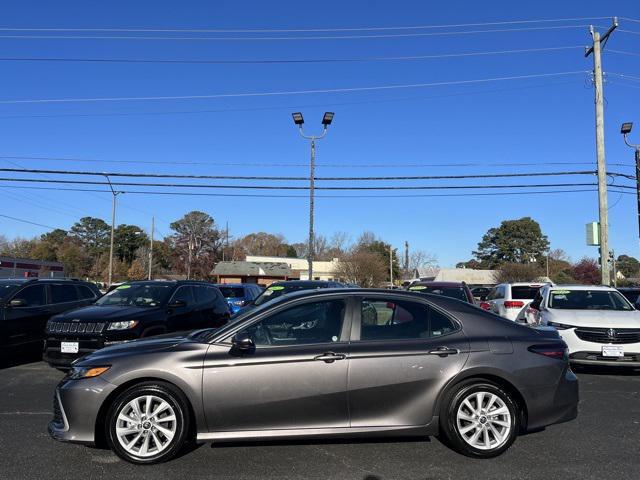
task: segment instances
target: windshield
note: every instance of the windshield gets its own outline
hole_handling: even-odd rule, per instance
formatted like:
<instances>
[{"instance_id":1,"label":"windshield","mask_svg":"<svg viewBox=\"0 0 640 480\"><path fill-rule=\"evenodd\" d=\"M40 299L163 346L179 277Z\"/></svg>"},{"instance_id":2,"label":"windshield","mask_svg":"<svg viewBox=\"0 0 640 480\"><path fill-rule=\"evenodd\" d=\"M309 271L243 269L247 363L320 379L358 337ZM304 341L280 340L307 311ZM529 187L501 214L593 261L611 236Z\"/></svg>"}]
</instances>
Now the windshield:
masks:
<instances>
[{"instance_id":1,"label":"windshield","mask_svg":"<svg viewBox=\"0 0 640 480\"><path fill-rule=\"evenodd\" d=\"M14 289L20 285L21 284L15 283L7 283L3 282L1 283L0 284L0 300L4 300Z\"/></svg>"},{"instance_id":2,"label":"windshield","mask_svg":"<svg viewBox=\"0 0 640 480\"><path fill-rule=\"evenodd\" d=\"M236 298L243 298L245 297L245 293L243 288L239 287L218 287L220 290L225 299Z\"/></svg>"},{"instance_id":3,"label":"windshield","mask_svg":"<svg viewBox=\"0 0 640 480\"><path fill-rule=\"evenodd\" d=\"M427 293L444 296L461 300L468 301L465 290L461 287L443 287L435 286L417 285L410 287L410 291L416 291L422 293Z\"/></svg>"},{"instance_id":4,"label":"windshield","mask_svg":"<svg viewBox=\"0 0 640 480\"><path fill-rule=\"evenodd\" d=\"M328 285L316 284L307 285L303 284L299 284L285 285L281 284L279 285L273 285L269 287L256 298L254 305L261 305L273 299L294 291L307 290L322 288L327 288Z\"/></svg>"},{"instance_id":5,"label":"windshield","mask_svg":"<svg viewBox=\"0 0 640 480\"><path fill-rule=\"evenodd\" d=\"M173 289L174 285L142 284L124 284L116 288L98 300L95 305L108 306L127 306L150 307L157 307L165 301Z\"/></svg>"},{"instance_id":6,"label":"windshield","mask_svg":"<svg viewBox=\"0 0 640 480\"><path fill-rule=\"evenodd\" d=\"M610 310L629 311L634 309L625 298L617 291L595 290L554 290L550 292L549 304L549 308L557 309L586 310Z\"/></svg>"}]
</instances>

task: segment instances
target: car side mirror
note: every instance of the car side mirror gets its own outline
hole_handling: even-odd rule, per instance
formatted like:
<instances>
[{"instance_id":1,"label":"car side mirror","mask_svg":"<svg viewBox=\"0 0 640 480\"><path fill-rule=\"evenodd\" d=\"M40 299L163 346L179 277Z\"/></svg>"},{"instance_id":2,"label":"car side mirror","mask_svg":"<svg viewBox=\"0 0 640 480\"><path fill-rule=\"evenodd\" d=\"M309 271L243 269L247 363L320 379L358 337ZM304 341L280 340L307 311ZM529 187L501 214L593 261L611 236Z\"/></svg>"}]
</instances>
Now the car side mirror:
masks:
<instances>
[{"instance_id":1,"label":"car side mirror","mask_svg":"<svg viewBox=\"0 0 640 480\"><path fill-rule=\"evenodd\" d=\"M27 306L27 302L23 299L15 299L11 300L9 305L12 307L23 307Z\"/></svg>"},{"instance_id":2,"label":"car side mirror","mask_svg":"<svg viewBox=\"0 0 640 480\"><path fill-rule=\"evenodd\" d=\"M170 309L171 308L179 308L186 307L187 305L187 303L183 300L174 300L168 305Z\"/></svg>"},{"instance_id":3,"label":"car side mirror","mask_svg":"<svg viewBox=\"0 0 640 480\"><path fill-rule=\"evenodd\" d=\"M255 349L255 345L252 338L248 333L244 332L236 333L232 338L232 349L236 351L244 353L249 352Z\"/></svg>"}]
</instances>

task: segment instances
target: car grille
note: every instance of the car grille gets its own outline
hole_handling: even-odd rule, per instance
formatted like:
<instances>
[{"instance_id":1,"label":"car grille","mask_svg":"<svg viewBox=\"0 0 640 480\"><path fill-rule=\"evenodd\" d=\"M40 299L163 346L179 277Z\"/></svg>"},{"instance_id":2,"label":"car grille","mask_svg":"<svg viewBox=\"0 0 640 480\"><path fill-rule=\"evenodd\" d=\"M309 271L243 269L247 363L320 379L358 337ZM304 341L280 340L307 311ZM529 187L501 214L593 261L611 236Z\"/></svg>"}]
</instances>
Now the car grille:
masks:
<instances>
[{"instance_id":1,"label":"car grille","mask_svg":"<svg viewBox=\"0 0 640 480\"><path fill-rule=\"evenodd\" d=\"M640 343L640 329L598 328L576 328L575 331L576 336L582 340L589 342L608 344L623 344Z\"/></svg>"},{"instance_id":2,"label":"car grille","mask_svg":"<svg viewBox=\"0 0 640 480\"><path fill-rule=\"evenodd\" d=\"M106 323L96 323L92 322L88 323L74 322L49 322L47 325L47 333L66 333L89 334L101 333L104 330Z\"/></svg>"}]
</instances>

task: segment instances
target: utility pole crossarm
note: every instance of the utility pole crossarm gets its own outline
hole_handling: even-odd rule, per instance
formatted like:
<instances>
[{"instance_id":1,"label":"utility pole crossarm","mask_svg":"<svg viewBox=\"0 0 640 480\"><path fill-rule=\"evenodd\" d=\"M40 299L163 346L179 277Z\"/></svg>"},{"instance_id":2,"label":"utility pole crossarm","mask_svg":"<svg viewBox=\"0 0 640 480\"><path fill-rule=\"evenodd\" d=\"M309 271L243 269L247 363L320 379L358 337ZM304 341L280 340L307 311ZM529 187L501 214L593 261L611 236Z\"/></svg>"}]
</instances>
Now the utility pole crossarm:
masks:
<instances>
[{"instance_id":1,"label":"utility pole crossarm","mask_svg":"<svg viewBox=\"0 0 640 480\"><path fill-rule=\"evenodd\" d=\"M601 36L600 40L601 48L603 48L607 41L610 35L619 25L618 21L618 17L613 17L612 21L612 25L605 34ZM585 57L587 57L594 52L594 46L585 48ZM590 26L590 32L592 36L595 34L595 30L593 26Z\"/></svg>"}]
</instances>

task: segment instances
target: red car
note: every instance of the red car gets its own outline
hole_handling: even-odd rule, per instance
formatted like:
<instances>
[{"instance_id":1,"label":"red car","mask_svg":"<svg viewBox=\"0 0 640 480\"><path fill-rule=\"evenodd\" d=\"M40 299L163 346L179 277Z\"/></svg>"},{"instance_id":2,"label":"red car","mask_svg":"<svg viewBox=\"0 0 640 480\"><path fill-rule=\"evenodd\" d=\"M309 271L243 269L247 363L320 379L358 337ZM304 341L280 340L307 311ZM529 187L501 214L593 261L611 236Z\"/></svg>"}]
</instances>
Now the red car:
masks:
<instances>
[{"instance_id":1,"label":"red car","mask_svg":"<svg viewBox=\"0 0 640 480\"><path fill-rule=\"evenodd\" d=\"M446 282L424 281L419 281L411 284L408 289L410 291L440 295L457 299L474 305L474 297L469 288L465 282Z\"/></svg>"}]
</instances>

